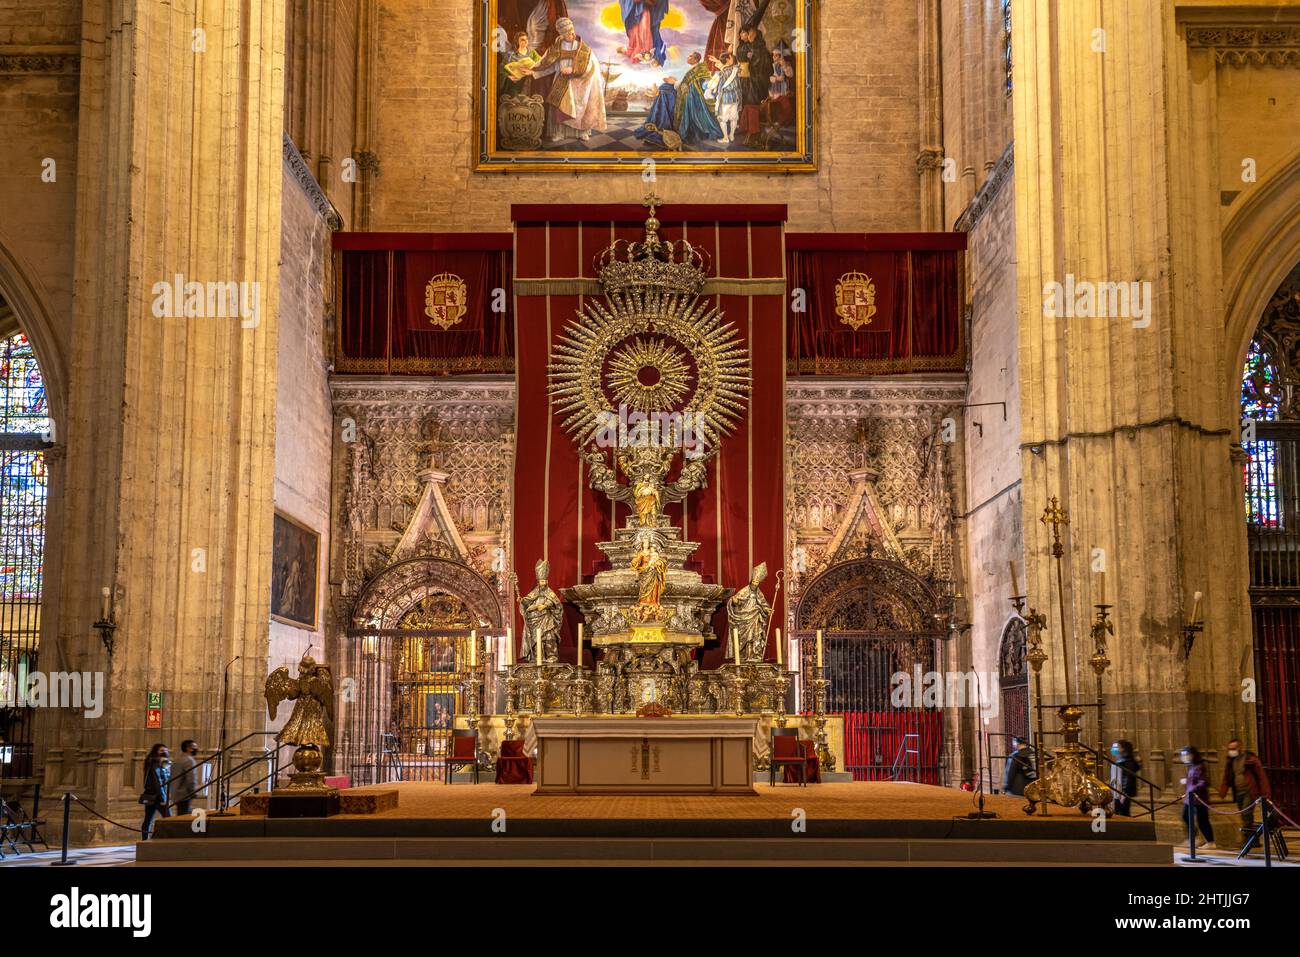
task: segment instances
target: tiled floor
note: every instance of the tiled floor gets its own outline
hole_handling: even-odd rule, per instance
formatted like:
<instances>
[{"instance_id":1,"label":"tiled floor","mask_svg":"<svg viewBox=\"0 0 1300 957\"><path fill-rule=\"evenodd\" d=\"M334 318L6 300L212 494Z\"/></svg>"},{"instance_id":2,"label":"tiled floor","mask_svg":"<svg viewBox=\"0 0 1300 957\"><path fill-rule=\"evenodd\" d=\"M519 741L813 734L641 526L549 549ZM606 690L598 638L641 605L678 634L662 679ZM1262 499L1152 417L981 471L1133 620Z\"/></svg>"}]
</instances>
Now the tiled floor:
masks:
<instances>
[{"instance_id":1,"label":"tiled floor","mask_svg":"<svg viewBox=\"0 0 1300 957\"><path fill-rule=\"evenodd\" d=\"M136 859L135 844L124 844L72 849L69 852L69 860L74 862L79 866L112 866L133 865ZM25 852L18 857L6 848L5 857L0 862L0 866L19 867L48 866L60 860L61 852L57 849L49 851Z\"/></svg>"}]
</instances>

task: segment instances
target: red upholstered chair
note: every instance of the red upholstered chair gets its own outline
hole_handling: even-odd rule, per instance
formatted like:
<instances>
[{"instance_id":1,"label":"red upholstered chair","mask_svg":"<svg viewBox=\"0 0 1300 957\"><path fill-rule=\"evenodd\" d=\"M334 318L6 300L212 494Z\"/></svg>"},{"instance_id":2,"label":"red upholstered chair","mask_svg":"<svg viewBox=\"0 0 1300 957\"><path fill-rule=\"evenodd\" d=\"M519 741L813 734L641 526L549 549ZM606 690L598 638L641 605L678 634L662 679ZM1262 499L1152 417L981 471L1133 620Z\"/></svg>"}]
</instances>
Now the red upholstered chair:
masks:
<instances>
[{"instance_id":1,"label":"red upholstered chair","mask_svg":"<svg viewBox=\"0 0 1300 957\"><path fill-rule=\"evenodd\" d=\"M797 729L773 728L771 734L771 742L769 762L770 768L770 786L775 786L777 768L796 768L800 786L806 786L807 766L806 756L799 739ZM783 774L783 780L788 780L789 774Z\"/></svg>"},{"instance_id":2,"label":"red upholstered chair","mask_svg":"<svg viewBox=\"0 0 1300 957\"><path fill-rule=\"evenodd\" d=\"M473 730L454 729L450 743L451 747L444 758L445 776L445 783L450 784L454 767L472 766L474 783L479 784L479 771L477 751L477 732Z\"/></svg>"},{"instance_id":3,"label":"red upholstered chair","mask_svg":"<svg viewBox=\"0 0 1300 957\"><path fill-rule=\"evenodd\" d=\"M531 757L525 753L523 740L503 740L497 761L496 784L533 784L533 766Z\"/></svg>"},{"instance_id":4,"label":"red upholstered chair","mask_svg":"<svg viewBox=\"0 0 1300 957\"><path fill-rule=\"evenodd\" d=\"M811 740L805 739L800 742L805 758L805 764L804 777L807 782L814 783L821 783L820 765L816 749L816 743ZM797 779L797 773L794 766L787 766L784 771L784 783L795 783Z\"/></svg>"}]
</instances>

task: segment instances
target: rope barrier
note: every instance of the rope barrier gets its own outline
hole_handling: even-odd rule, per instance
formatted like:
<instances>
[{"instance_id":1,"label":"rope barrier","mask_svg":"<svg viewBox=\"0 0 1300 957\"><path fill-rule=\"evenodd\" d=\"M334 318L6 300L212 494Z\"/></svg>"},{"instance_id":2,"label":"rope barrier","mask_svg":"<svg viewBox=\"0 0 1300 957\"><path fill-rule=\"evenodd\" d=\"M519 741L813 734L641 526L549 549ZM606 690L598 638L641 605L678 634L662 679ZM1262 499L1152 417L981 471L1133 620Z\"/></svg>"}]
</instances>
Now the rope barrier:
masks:
<instances>
[{"instance_id":1,"label":"rope barrier","mask_svg":"<svg viewBox=\"0 0 1300 957\"><path fill-rule=\"evenodd\" d=\"M1253 811L1255 807L1263 801L1262 797L1257 799L1245 808L1230 810L1217 810L1206 802L1198 795L1193 794L1192 797L1203 806L1212 813L1228 816L1235 815L1243 815L1249 811Z\"/></svg>"},{"instance_id":2,"label":"rope barrier","mask_svg":"<svg viewBox=\"0 0 1300 957\"><path fill-rule=\"evenodd\" d=\"M73 793L67 792L68 796L91 814L115 826L132 832L139 833L141 829L141 825L125 825L115 821L101 814L89 806Z\"/></svg>"}]
</instances>

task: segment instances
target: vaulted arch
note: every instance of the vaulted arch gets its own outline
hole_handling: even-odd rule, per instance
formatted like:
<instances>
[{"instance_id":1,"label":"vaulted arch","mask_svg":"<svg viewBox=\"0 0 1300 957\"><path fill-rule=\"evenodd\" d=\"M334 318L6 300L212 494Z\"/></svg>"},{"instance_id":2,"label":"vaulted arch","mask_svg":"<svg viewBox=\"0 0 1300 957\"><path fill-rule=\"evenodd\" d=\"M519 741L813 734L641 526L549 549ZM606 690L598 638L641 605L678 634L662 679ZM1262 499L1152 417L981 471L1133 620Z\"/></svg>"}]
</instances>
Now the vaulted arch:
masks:
<instances>
[{"instance_id":1,"label":"vaulted arch","mask_svg":"<svg viewBox=\"0 0 1300 957\"><path fill-rule=\"evenodd\" d=\"M353 608L349 624L352 629L394 629L424 599L440 594L452 595L459 599L470 614L476 627L499 629L502 625L502 612L497 593L486 580L468 565L448 559L431 556L417 556L393 564L370 580L362 590Z\"/></svg>"}]
</instances>

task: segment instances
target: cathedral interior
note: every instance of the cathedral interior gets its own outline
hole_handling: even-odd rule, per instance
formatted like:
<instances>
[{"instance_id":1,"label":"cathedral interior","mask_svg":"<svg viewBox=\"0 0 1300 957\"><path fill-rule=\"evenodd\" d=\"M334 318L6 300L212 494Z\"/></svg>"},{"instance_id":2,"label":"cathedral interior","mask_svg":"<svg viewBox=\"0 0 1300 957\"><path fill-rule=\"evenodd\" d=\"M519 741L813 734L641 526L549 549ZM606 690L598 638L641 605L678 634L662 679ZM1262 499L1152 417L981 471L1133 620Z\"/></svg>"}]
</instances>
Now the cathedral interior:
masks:
<instances>
[{"instance_id":1,"label":"cathedral interior","mask_svg":"<svg viewBox=\"0 0 1300 957\"><path fill-rule=\"evenodd\" d=\"M1300 819L1300 7L1226 0L688 0L600 3L583 0L0 0L0 593L0 793L15 809L41 803L53 842L60 794L76 791L66 826L76 847L130 842L155 745L195 741L208 809L231 808L293 770L355 787L461 780L457 734L470 729L474 778L535 743L533 716L752 718L759 791L776 756L774 728L796 728L827 788L893 780L1005 796L1017 740L1082 776L1064 806L1110 804L1112 741L1139 756L1142 786L1174 802L1149 820L1179 841L1186 751L1198 748L1214 786L1243 751L1266 771L1277 813ZM667 417L670 442L638 443L639 425Z\"/></svg>"}]
</instances>

